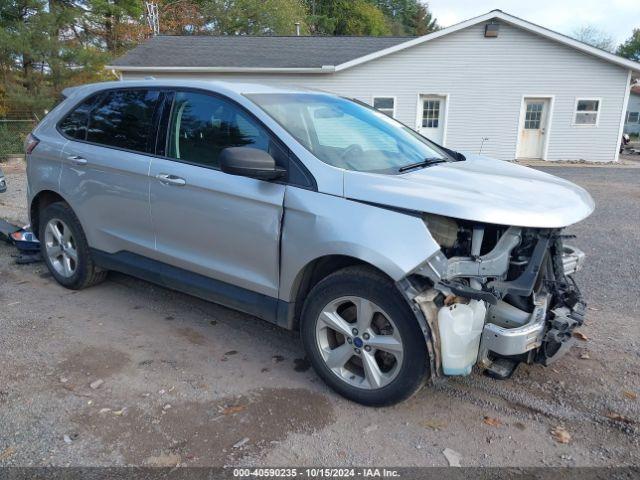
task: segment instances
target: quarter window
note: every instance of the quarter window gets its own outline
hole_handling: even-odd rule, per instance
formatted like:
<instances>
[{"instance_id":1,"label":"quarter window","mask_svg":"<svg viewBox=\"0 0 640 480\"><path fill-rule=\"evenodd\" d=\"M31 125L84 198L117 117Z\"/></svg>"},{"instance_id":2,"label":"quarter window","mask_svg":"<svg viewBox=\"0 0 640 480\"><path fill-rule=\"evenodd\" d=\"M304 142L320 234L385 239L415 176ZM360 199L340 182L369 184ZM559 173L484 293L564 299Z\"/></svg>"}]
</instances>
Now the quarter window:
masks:
<instances>
[{"instance_id":1,"label":"quarter window","mask_svg":"<svg viewBox=\"0 0 640 480\"><path fill-rule=\"evenodd\" d=\"M60 131L65 135L70 138L78 140L86 140L87 126L89 118L89 114L91 110L96 103L100 95L96 95L86 100L79 105L72 111L60 122L59 127Z\"/></svg>"},{"instance_id":2,"label":"quarter window","mask_svg":"<svg viewBox=\"0 0 640 480\"><path fill-rule=\"evenodd\" d=\"M285 154L271 139L270 135L256 121L234 104L216 96L190 92L178 92L175 96L171 112L167 137L167 153L169 157L208 167L219 168L219 154L224 148L242 146L256 148L270 153L279 164L283 163Z\"/></svg>"},{"instance_id":3,"label":"quarter window","mask_svg":"<svg viewBox=\"0 0 640 480\"><path fill-rule=\"evenodd\" d=\"M393 118L395 113L395 99L392 97L373 97L373 107L379 111Z\"/></svg>"},{"instance_id":4,"label":"quarter window","mask_svg":"<svg viewBox=\"0 0 640 480\"><path fill-rule=\"evenodd\" d=\"M86 139L90 142L108 146L143 152L151 152L151 135L154 111L159 95L158 91L142 90L117 90L107 92L104 97L90 113L89 125Z\"/></svg>"},{"instance_id":5,"label":"quarter window","mask_svg":"<svg viewBox=\"0 0 640 480\"><path fill-rule=\"evenodd\" d=\"M578 99L576 103L575 119L574 122L577 125L597 125L600 106L600 100L596 99Z\"/></svg>"},{"instance_id":6,"label":"quarter window","mask_svg":"<svg viewBox=\"0 0 640 480\"><path fill-rule=\"evenodd\" d=\"M640 112L628 112L627 123L640 123Z\"/></svg>"}]
</instances>

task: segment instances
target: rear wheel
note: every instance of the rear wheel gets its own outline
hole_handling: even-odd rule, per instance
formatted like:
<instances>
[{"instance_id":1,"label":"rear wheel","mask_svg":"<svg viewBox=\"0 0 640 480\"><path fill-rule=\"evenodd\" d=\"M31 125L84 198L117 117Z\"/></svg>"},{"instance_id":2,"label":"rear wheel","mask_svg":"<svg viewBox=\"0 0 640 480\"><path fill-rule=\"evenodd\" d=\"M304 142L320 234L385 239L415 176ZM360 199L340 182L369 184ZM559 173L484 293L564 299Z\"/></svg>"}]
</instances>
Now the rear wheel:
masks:
<instances>
[{"instance_id":1,"label":"rear wheel","mask_svg":"<svg viewBox=\"0 0 640 480\"><path fill-rule=\"evenodd\" d=\"M63 202L56 202L46 207L40 214L40 224L39 231L41 255L50 272L61 285L71 289L82 289L100 282L106 277L106 272L96 267L92 259L84 232L77 217L69 205Z\"/></svg>"},{"instance_id":2,"label":"rear wheel","mask_svg":"<svg viewBox=\"0 0 640 480\"><path fill-rule=\"evenodd\" d=\"M305 303L302 314L301 333L305 348L315 370L329 386L348 399L367 405L380 406L394 404L411 396L423 385L428 373L428 354L424 337L414 315L390 279L372 269L364 267L350 267L330 275L314 287Z\"/></svg>"}]
</instances>

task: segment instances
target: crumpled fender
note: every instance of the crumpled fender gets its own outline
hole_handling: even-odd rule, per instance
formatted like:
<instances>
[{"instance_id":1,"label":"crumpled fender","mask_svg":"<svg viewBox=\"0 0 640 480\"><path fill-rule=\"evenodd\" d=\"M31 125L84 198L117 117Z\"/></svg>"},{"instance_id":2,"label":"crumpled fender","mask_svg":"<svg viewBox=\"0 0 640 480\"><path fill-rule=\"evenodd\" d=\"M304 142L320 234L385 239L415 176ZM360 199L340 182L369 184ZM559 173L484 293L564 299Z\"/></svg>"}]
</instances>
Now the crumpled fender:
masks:
<instances>
[{"instance_id":1,"label":"crumpled fender","mask_svg":"<svg viewBox=\"0 0 640 480\"><path fill-rule=\"evenodd\" d=\"M353 257L375 266L395 281L400 280L424 262L434 253L440 250L440 246L433 239L421 217L339 197L288 186L285 195L285 212L283 221L281 247L281 270L279 299L291 302L293 287L306 266L312 261L328 255L343 255Z\"/></svg>"}]
</instances>

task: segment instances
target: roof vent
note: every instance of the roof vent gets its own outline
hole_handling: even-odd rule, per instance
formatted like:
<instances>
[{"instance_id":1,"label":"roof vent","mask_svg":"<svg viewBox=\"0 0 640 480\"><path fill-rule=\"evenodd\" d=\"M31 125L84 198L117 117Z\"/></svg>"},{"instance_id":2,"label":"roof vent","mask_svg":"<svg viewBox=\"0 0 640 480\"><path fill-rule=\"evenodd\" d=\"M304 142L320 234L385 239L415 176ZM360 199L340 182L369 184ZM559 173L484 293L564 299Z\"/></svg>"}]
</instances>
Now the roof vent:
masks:
<instances>
[{"instance_id":1,"label":"roof vent","mask_svg":"<svg viewBox=\"0 0 640 480\"><path fill-rule=\"evenodd\" d=\"M497 38L498 36L500 24L492 22L485 25L485 32L484 34L485 38Z\"/></svg>"}]
</instances>

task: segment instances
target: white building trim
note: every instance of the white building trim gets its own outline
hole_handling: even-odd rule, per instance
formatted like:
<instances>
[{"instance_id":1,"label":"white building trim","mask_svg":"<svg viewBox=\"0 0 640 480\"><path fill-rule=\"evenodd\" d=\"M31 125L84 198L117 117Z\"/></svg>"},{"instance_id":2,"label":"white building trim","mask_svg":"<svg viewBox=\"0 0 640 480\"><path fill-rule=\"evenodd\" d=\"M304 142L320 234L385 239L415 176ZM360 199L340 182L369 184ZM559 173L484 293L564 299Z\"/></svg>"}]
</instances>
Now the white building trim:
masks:
<instances>
[{"instance_id":1,"label":"white building trim","mask_svg":"<svg viewBox=\"0 0 640 480\"><path fill-rule=\"evenodd\" d=\"M278 73L282 74L295 73L333 73L336 67L325 65L319 68L283 68L261 67L199 67L193 66L189 67L185 66L128 66L108 65L103 68L110 70L130 72L148 72L171 73Z\"/></svg>"}]
</instances>

